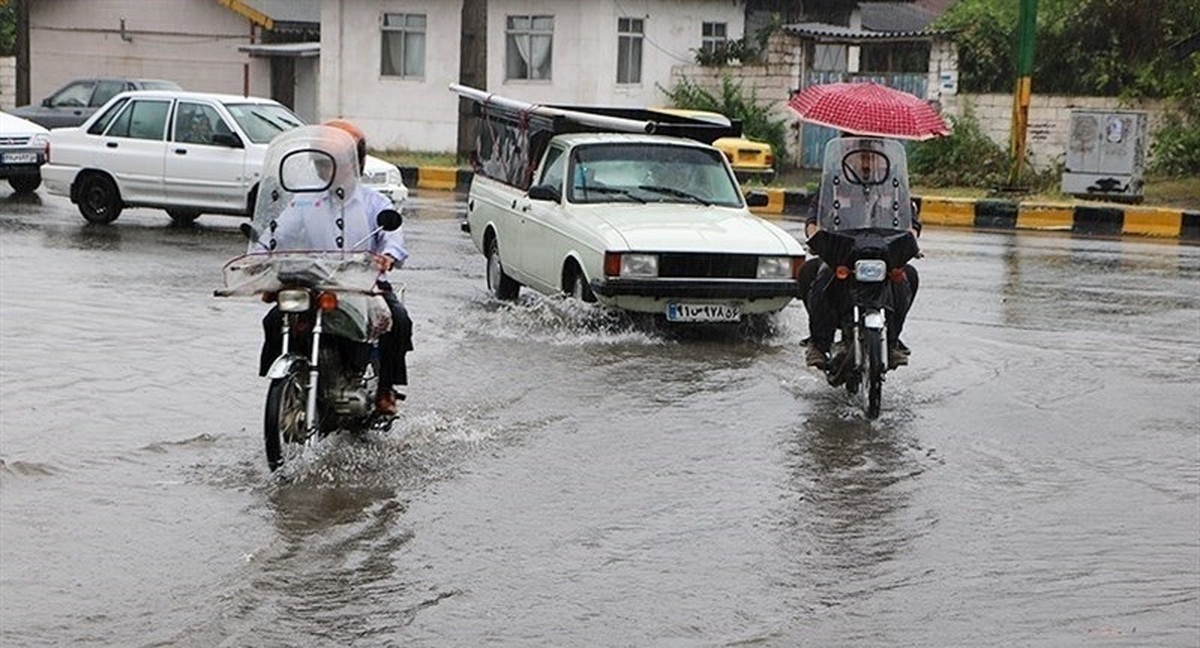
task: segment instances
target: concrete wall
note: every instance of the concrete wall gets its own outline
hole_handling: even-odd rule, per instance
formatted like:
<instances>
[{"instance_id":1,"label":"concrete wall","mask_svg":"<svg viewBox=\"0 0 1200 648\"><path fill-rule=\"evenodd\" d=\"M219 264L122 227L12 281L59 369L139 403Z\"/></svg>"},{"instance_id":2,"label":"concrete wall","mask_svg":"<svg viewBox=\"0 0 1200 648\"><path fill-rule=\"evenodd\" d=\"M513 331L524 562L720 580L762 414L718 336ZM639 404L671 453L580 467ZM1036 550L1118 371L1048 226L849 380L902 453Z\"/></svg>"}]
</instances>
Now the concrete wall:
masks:
<instances>
[{"instance_id":1,"label":"concrete wall","mask_svg":"<svg viewBox=\"0 0 1200 648\"><path fill-rule=\"evenodd\" d=\"M15 85L16 69L16 57L0 57L0 110L8 110L15 107L16 89Z\"/></svg>"},{"instance_id":2,"label":"concrete wall","mask_svg":"<svg viewBox=\"0 0 1200 648\"><path fill-rule=\"evenodd\" d=\"M36 103L73 78L93 76L128 76L174 80L188 90L243 94L248 64L249 95L270 96L269 62L237 51L237 46L251 43L252 23L216 2L168 0L63 0L30 3L31 100Z\"/></svg>"},{"instance_id":3,"label":"concrete wall","mask_svg":"<svg viewBox=\"0 0 1200 648\"><path fill-rule=\"evenodd\" d=\"M1144 110L1148 112L1148 130L1151 139L1162 123L1164 105L1162 101L1127 102L1115 97L1074 97L1039 95L1032 95L1029 111L1026 144L1033 168L1044 169L1065 159L1071 111L1075 108L1098 109ZM955 100L944 106L946 114L960 116L969 108L987 136L1008 151L1010 141L1013 103L1013 96L1006 94L959 94Z\"/></svg>"},{"instance_id":4,"label":"concrete wall","mask_svg":"<svg viewBox=\"0 0 1200 648\"><path fill-rule=\"evenodd\" d=\"M586 2L564 2L560 0L490 0L488 4L487 90L509 97L534 102L635 106L662 105L666 98L657 86L669 86L672 66L694 60L693 50L701 46L701 22L726 22L730 39L740 38L743 26L744 4L727 0L590 0ZM323 118L342 117L355 121L366 131L372 147L433 151L454 151L457 140L457 96L447 90L449 84L458 82L461 4L444 0L323 0L320 110ZM506 17L510 15L554 15L554 27L551 80L505 80ZM403 79L380 76L382 14L395 12L426 14L426 54L424 79ZM643 18L644 27L642 83L617 85L618 17Z\"/></svg>"}]
</instances>

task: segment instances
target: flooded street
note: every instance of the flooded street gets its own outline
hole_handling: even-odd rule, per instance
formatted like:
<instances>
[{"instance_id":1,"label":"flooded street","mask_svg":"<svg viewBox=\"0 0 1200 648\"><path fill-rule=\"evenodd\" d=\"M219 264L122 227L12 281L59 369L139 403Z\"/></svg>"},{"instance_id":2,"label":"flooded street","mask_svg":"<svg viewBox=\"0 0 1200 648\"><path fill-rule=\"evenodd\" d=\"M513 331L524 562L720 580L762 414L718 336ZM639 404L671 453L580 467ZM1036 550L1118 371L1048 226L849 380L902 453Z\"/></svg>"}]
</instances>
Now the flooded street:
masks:
<instances>
[{"instance_id":1,"label":"flooded street","mask_svg":"<svg viewBox=\"0 0 1200 648\"><path fill-rule=\"evenodd\" d=\"M1094 240L1063 235L928 228L922 240L921 289L905 330L912 364L888 375L880 419L868 422L855 401L803 365L807 318L799 301L785 309L766 336L713 335L682 339L627 323L583 305L524 292L515 306L486 296L483 260L459 228L460 196L423 190L405 213L410 264L398 273L416 329L404 416L386 433L328 439L275 476L266 471L261 430L266 381L256 375L263 303L213 297L223 263L244 249L236 218L203 215L192 229L175 229L162 211L131 209L110 227L87 227L71 203L40 191L34 203L16 199L4 187L0 203L0 646L1119 646L1200 646L1200 247L1140 239Z\"/></svg>"}]
</instances>

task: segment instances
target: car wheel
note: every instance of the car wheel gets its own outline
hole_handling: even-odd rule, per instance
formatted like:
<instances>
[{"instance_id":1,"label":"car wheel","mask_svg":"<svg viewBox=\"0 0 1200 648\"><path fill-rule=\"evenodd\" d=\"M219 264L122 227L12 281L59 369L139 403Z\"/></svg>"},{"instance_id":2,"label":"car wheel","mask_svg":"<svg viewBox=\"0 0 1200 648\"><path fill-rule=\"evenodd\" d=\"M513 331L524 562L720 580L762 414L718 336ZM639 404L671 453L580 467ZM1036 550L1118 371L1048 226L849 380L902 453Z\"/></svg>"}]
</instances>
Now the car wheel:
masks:
<instances>
[{"instance_id":1,"label":"car wheel","mask_svg":"<svg viewBox=\"0 0 1200 648\"><path fill-rule=\"evenodd\" d=\"M509 301L517 299L521 285L505 273L502 264L497 240L493 236L487 244L487 283L489 292L498 299Z\"/></svg>"},{"instance_id":2,"label":"car wheel","mask_svg":"<svg viewBox=\"0 0 1200 648\"><path fill-rule=\"evenodd\" d=\"M590 287L587 283L585 275L582 271L573 261L567 271L569 279L568 281L569 293L575 300L587 303L593 303L597 300Z\"/></svg>"},{"instance_id":3,"label":"car wheel","mask_svg":"<svg viewBox=\"0 0 1200 648\"><path fill-rule=\"evenodd\" d=\"M190 226L202 214L198 211L192 210L186 210L172 209L167 211L168 216L171 218L175 225L182 226Z\"/></svg>"},{"instance_id":4,"label":"car wheel","mask_svg":"<svg viewBox=\"0 0 1200 648\"><path fill-rule=\"evenodd\" d=\"M117 187L109 177L94 173L88 175L79 181L78 200L79 209L84 218L90 223L97 224L107 224L116 220L123 208Z\"/></svg>"},{"instance_id":5,"label":"car wheel","mask_svg":"<svg viewBox=\"0 0 1200 648\"><path fill-rule=\"evenodd\" d=\"M16 194L33 193L41 183L41 177L39 172L34 174L13 176L8 179L10 185Z\"/></svg>"}]
</instances>

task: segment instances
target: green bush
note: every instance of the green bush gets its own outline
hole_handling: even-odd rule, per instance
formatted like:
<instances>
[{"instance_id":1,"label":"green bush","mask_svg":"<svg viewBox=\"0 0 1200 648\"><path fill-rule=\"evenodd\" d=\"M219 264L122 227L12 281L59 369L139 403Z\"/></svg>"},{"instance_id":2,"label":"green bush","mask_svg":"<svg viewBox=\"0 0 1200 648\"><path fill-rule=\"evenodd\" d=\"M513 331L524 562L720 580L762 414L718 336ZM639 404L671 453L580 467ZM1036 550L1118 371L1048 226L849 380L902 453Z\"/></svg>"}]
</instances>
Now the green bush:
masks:
<instances>
[{"instance_id":1,"label":"green bush","mask_svg":"<svg viewBox=\"0 0 1200 648\"><path fill-rule=\"evenodd\" d=\"M1164 117L1164 124L1156 131L1151 149L1151 158L1150 171L1170 177L1193 177L1200 174L1200 115L1194 115L1183 112L1169 112Z\"/></svg>"},{"instance_id":2,"label":"green bush","mask_svg":"<svg viewBox=\"0 0 1200 648\"><path fill-rule=\"evenodd\" d=\"M732 119L741 120L744 138L767 142L774 149L777 169L786 149L786 120L773 118L769 105L760 104L754 92L747 95L743 93L741 85L727 75L723 75L721 92L719 97L697 84L685 78L669 90L660 87L676 108L707 111L720 113Z\"/></svg>"},{"instance_id":3,"label":"green bush","mask_svg":"<svg viewBox=\"0 0 1200 648\"><path fill-rule=\"evenodd\" d=\"M961 118L948 117L953 130L950 136L914 143L909 147L908 160L914 183L934 187L958 186L989 187L1005 184L1009 167L1008 153L984 134L969 107Z\"/></svg>"}]
</instances>

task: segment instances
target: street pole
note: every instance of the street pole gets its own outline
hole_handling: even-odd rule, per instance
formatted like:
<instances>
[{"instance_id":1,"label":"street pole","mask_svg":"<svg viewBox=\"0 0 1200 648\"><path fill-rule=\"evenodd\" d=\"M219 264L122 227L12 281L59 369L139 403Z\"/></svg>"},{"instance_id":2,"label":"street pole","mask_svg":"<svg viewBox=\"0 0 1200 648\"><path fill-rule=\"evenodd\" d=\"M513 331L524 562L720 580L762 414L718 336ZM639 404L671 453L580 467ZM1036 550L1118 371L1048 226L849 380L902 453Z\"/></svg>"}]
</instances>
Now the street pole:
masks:
<instances>
[{"instance_id":1,"label":"street pole","mask_svg":"<svg viewBox=\"0 0 1200 648\"><path fill-rule=\"evenodd\" d=\"M1019 184L1026 153L1026 137L1030 99L1036 25L1037 0L1020 0L1018 28L1017 62L1010 146L1011 167L1008 183L1009 187L1015 187Z\"/></svg>"}]
</instances>

